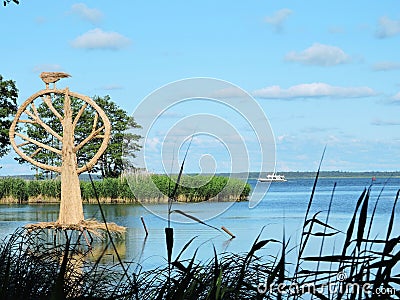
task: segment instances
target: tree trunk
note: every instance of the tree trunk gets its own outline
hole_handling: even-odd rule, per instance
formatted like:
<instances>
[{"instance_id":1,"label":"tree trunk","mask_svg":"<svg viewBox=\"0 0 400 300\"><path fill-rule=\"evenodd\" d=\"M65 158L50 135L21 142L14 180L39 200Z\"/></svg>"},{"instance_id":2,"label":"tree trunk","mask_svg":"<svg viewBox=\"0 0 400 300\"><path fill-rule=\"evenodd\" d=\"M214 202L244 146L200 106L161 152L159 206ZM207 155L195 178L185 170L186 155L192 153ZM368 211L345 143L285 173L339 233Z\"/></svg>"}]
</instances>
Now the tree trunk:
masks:
<instances>
[{"instance_id":1,"label":"tree trunk","mask_svg":"<svg viewBox=\"0 0 400 300\"><path fill-rule=\"evenodd\" d=\"M73 148L74 148L74 131L72 117L71 102L68 93L66 93L64 101L64 117L62 123L63 127L62 154L61 179L61 199L58 223L67 225L68 224L77 224L84 220L83 207L81 196L80 185L77 170L77 158Z\"/></svg>"}]
</instances>

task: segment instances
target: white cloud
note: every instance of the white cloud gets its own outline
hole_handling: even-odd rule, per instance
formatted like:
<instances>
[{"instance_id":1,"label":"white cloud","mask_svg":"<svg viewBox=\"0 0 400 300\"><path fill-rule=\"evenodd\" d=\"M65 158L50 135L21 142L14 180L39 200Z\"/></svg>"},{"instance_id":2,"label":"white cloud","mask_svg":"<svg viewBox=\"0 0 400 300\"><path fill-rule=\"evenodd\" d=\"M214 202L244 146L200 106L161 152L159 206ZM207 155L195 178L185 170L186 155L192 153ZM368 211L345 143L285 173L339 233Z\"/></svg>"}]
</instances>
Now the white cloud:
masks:
<instances>
[{"instance_id":1,"label":"white cloud","mask_svg":"<svg viewBox=\"0 0 400 300\"><path fill-rule=\"evenodd\" d=\"M398 20L392 20L385 16L379 19L378 23L378 27L376 32L376 36L379 38L385 38L393 36L400 34L400 21Z\"/></svg>"},{"instance_id":2,"label":"white cloud","mask_svg":"<svg viewBox=\"0 0 400 300\"><path fill-rule=\"evenodd\" d=\"M283 24L288 17L292 12L292 10L286 8L276 11L272 16L268 16L265 18L265 22L268 23L273 26L276 32L281 32L283 28Z\"/></svg>"},{"instance_id":3,"label":"white cloud","mask_svg":"<svg viewBox=\"0 0 400 300\"><path fill-rule=\"evenodd\" d=\"M288 135L286 134L282 134L284 135L280 135L276 137L276 142L278 143L289 142L293 141L293 136Z\"/></svg>"},{"instance_id":4,"label":"white cloud","mask_svg":"<svg viewBox=\"0 0 400 300\"><path fill-rule=\"evenodd\" d=\"M131 42L131 40L124 36L116 32L106 32L98 28L96 28L85 33L79 36L70 43L74 48L93 49L100 49L117 50L128 46Z\"/></svg>"},{"instance_id":5,"label":"white cloud","mask_svg":"<svg viewBox=\"0 0 400 300\"><path fill-rule=\"evenodd\" d=\"M345 30L341 27L337 26L333 26L329 28L328 31L329 33L334 34L341 34L345 32Z\"/></svg>"},{"instance_id":6,"label":"white cloud","mask_svg":"<svg viewBox=\"0 0 400 300\"><path fill-rule=\"evenodd\" d=\"M392 100L399 101L400 101L400 92L399 92L392 97L394 99Z\"/></svg>"},{"instance_id":7,"label":"white cloud","mask_svg":"<svg viewBox=\"0 0 400 300\"><path fill-rule=\"evenodd\" d=\"M396 70L400 69L400 64L399 62L381 61L383 62L378 62L373 65L372 68L375 71L383 71Z\"/></svg>"},{"instance_id":8,"label":"white cloud","mask_svg":"<svg viewBox=\"0 0 400 300\"><path fill-rule=\"evenodd\" d=\"M41 64L33 67L33 72L38 73L45 71L63 71L63 70L61 66L57 64Z\"/></svg>"},{"instance_id":9,"label":"white cloud","mask_svg":"<svg viewBox=\"0 0 400 300\"><path fill-rule=\"evenodd\" d=\"M222 98L240 97L244 97L243 98L250 96L245 91L238 87L231 87L227 88L221 89L215 91L210 94L210 97L215 98L213 97Z\"/></svg>"},{"instance_id":10,"label":"white cloud","mask_svg":"<svg viewBox=\"0 0 400 300\"><path fill-rule=\"evenodd\" d=\"M36 16L35 23L42 25L40 24L43 24L47 22L47 21L45 17L39 16L37 18Z\"/></svg>"},{"instance_id":11,"label":"white cloud","mask_svg":"<svg viewBox=\"0 0 400 300\"><path fill-rule=\"evenodd\" d=\"M156 114L158 114L158 118L171 119L181 118L186 117L184 116L186 115L182 114L172 111L168 111L168 110L166 111L160 111Z\"/></svg>"},{"instance_id":12,"label":"white cloud","mask_svg":"<svg viewBox=\"0 0 400 300\"><path fill-rule=\"evenodd\" d=\"M301 84L290 87L288 89L284 89L279 86L271 86L261 89L257 90L253 92L253 96L261 98L270 98L274 99L279 98L291 98L326 97L336 97L351 98L366 97L373 96L377 94L374 90L368 87L342 87L334 86L324 83L311 83L309 84Z\"/></svg>"},{"instance_id":13,"label":"white cloud","mask_svg":"<svg viewBox=\"0 0 400 300\"><path fill-rule=\"evenodd\" d=\"M341 138L340 138L335 135L331 134L332 135L327 136L326 141L327 144L331 145L339 143L342 143L343 142Z\"/></svg>"},{"instance_id":14,"label":"white cloud","mask_svg":"<svg viewBox=\"0 0 400 300\"><path fill-rule=\"evenodd\" d=\"M290 61L299 62L308 65L331 66L346 63L350 61L350 56L345 53L341 48L334 46L327 45L315 43L313 45L306 49L300 52L293 51L288 53L285 57L285 61Z\"/></svg>"},{"instance_id":15,"label":"white cloud","mask_svg":"<svg viewBox=\"0 0 400 300\"><path fill-rule=\"evenodd\" d=\"M84 3L76 3L78 4L73 4L71 8L71 13L72 13L76 15L83 20L85 20L90 22L94 24L98 24L103 18L103 14L100 10L92 8L88 8Z\"/></svg>"},{"instance_id":16,"label":"white cloud","mask_svg":"<svg viewBox=\"0 0 400 300\"><path fill-rule=\"evenodd\" d=\"M372 120L371 124L377 126L399 126L400 124L400 122L396 121L385 121L378 119L377 119L373 121Z\"/></svg>"},{"instance_id":17,"label":"white cloud","mask_svg":"<svg viewBox=\"0 0 400 300\"><path fill-rule=\"evenodd\" d=\"M336 128L326 127L315 126L312 126L304 128L302 130L303 133L322 133L330 131L335 129Z\"/></svg>"},{"instance_id":18,"label":"white cloud","mask_svg":"<svg viewBox=\"0 0 400 300\"><path fill-rule=\"evenodd\" d=\"M151 138L147 138L145 142L146 150L147 151L154 152L158 152L160 147L161 143L160 139L157 137L153 137Z\"/></svg>"},{"instance_id":19,"label":"white cloud","mask_svg":"<svg viewBox=\"0 0 400 300\"><path fill-rule=\"evenodd\" d=\"M122 85L114 84L110 84L108 85L103 86L99 89L106 90L118 90L123 89L123 86Z\"/></svg>"}]
</instances>

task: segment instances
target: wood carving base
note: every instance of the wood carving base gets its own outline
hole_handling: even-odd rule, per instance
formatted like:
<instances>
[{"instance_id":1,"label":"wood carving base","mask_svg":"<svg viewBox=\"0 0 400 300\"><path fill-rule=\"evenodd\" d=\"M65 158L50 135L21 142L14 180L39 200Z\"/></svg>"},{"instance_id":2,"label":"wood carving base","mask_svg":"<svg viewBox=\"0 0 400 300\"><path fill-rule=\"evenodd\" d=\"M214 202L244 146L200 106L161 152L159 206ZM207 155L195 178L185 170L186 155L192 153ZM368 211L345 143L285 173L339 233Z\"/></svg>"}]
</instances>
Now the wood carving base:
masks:
<instances>
[{"instance_id":1,"label":"wood carving base","mask_svg":"<svg viewBox=\"0 0 400 300\"><path fill-rule=\"evenodd\" d=\"M107 231L107 229L104 223L93 219L88 220L84 220L77 224L63 224L56 222L41 222L33 224L28 224L24 226L28 231L28 232L36 230L50 229L61 230L74 230L83 232L87 231L97 236L100 236ZM126 227L120 226L114 223L107 223L108 230L113 234L115 234L120 237L123 237L123 235L126 231Z\"/></svg>"}]
</instances>

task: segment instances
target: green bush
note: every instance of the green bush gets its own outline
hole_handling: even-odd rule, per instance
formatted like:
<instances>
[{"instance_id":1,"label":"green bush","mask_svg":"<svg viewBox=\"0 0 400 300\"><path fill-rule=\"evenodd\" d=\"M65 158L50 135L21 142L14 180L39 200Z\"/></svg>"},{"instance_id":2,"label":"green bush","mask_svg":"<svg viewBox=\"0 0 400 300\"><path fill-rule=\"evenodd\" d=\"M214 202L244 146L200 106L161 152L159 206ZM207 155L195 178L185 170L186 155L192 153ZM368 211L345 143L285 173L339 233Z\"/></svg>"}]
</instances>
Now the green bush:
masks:
<instances>
[{"instance_id":1,"label":"green bush","mask_svg":"<svg viewBox=\"0 0 400 300\"><path fill-rule=\"evenodd\" d=\"M16 200L20 203L24 201L27 201L29 197L29 192L28 185L27 181L24 180L19 178L2 178L4 179L0 179L0 199L10 197Z\"/></svg>"},{"instance_id":2,"label":"green bush","mask_svg":"<svg viewBox=\"0 0 400 300\"><path fill-rule=\"evenodd\" d=\"M42 196L50 198L61 199L61 184L60 180L54 179L50 180L45 180L41 181L42 189Z\"/></svg>"},{"instance_id":3,"label":"green bush","mask_svg":"<svg viewBox=\"0 0 400 300\"><path fill-rule=\"evenodd\" d=\"M27 187L29 195L29 197L37 197L41 195L42 193L42 188L41 181L36 180L32 180L27 182Z\"/></svg>"}]
</instances>

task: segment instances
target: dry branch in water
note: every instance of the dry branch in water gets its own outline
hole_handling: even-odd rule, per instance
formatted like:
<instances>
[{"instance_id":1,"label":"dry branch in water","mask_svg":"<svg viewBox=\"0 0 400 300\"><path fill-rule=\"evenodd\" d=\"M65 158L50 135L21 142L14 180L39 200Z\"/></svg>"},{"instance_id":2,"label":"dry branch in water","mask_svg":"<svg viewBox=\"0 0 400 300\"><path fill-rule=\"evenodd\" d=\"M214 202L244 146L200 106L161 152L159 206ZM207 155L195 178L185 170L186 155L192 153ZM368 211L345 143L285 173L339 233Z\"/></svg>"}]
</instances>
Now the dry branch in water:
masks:
<instances>
[{"instance_id":1,"label":"dry branch in water","mask_svg":"<svg viewBox=\"0 0 400 300\"><path fill-rule=\"evenodd\" d=\"M103 233L107 231L107 229L104 223L93 219L83 220L77 224L63 224L56 222L41 222L33 224L28 224L24 226L28 231L28 232L36 230L49 229L68 230L87 231L94 234L100 236L102 231ZM126 227L120 226L114 223L107 223L108 230L112 233L122 236L126 231Z\"/></svg>"}]
</instances>

